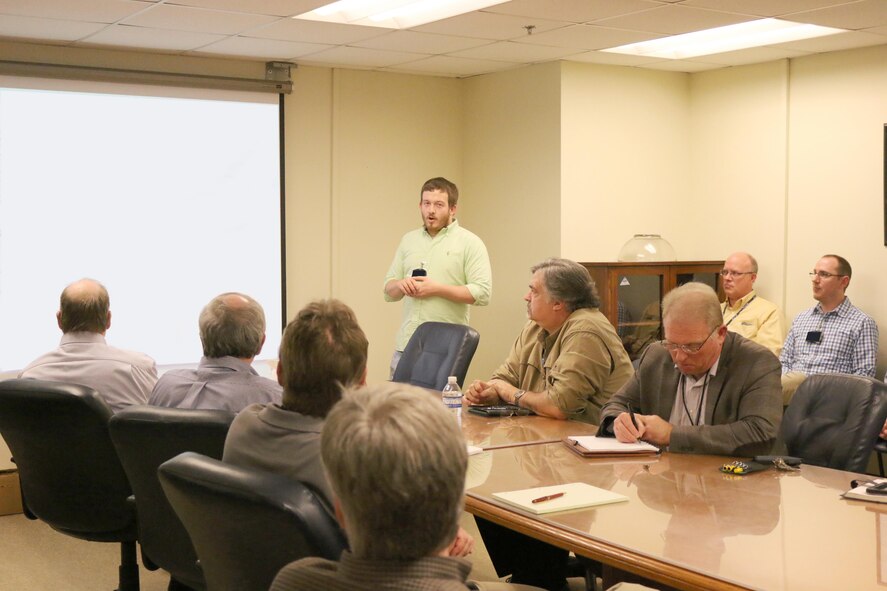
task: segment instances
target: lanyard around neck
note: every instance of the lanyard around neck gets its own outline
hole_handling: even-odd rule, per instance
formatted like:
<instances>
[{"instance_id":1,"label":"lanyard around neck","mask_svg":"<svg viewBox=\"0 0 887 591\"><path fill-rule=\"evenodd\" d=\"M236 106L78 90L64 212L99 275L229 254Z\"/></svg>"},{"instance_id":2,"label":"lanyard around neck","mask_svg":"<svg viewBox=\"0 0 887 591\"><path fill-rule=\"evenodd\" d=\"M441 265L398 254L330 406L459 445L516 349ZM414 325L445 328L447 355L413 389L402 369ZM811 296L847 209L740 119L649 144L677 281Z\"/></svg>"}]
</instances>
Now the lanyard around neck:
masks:
<instances>
[{"instance_id":1,"label":"lanyard around neck","mask_svg":"<svg viewBox=\"0 0 887 591\"><path fill-rule=\"evenodd\" d=\"M757 294L750 299L731 317L729 321L726 322L725 326L729 326L731 322L742 313L742 311L756 299ZM722 316L726 311L730 300L726 300L724 305L724 309L722 310Z\"/></svg>"},{"instance_id":2,"label":"lanyard around neck","mask_svg":"<svg viewBox=\"0 0 887 591\"><path fill-rule=\"evenodd\" d=\"M696 426L700 424L700 419L704 400L706 395L709 382L710 372L706 372L702 390L696 410L695 422L686 403L686 376L682 373L680 379L681 399L684 410L690 422L691 426Z\"/></svg>"}]
</instances>

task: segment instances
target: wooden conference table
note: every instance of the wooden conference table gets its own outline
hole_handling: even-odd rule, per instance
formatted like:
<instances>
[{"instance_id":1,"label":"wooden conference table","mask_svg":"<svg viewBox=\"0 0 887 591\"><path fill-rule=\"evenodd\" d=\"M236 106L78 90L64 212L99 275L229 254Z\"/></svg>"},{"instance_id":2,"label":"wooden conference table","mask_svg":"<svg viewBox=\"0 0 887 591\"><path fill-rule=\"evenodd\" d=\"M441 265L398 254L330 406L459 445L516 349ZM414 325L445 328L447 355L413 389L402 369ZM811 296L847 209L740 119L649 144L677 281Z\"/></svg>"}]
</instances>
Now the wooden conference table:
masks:
<instances>
[{"instance_id":1,"label":"wooden conference table","mask_svg":"<svg viewBox=\"0 0 887 591\"><path fill-rule=\"evenodd\" d=\"M718 471L725 457L670 454L651 460L584 459L572 453L563 444L550 442L566 435L593 434L593 426L536 417L489 419L467 416L462 419L467 441L486 450L470 457L465 508L473 514L601 562L613 569L627 571L679 589L698 590L762 589L767 590L887 590L887 505L839 499L856 474L805 465L800 472L779 472L774 469L745 476L724 475ZM537 516L494 500L491 493L581 481L628 496L629 502Z\"/></svg>"}]
</instances>

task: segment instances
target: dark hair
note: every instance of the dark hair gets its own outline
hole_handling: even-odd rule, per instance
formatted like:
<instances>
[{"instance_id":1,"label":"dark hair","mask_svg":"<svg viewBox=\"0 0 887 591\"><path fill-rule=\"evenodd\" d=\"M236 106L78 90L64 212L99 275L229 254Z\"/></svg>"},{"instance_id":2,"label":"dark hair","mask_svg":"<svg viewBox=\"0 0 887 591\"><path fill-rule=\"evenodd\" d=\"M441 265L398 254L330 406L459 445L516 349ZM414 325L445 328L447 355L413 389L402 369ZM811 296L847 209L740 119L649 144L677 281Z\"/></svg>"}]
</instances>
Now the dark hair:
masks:
<instances>
[{"instance_id":1,"label":"dark hair","mask_svg":"<svg viewBox=\"0 0 887 591\"><path fill-rule=\"evenodd\" d=\"M583 308L594 308L600 306L600 299L594 281L585 267L571 260L559 258L550 258L530 268L532 273L541 271L543 283L550 297L555 300L564 302L570 312Z\"/></svg>"},{"instance_id":2,"label":"dark hair","mask_svg":"<svg viewBox=\"0 0 887 591\"><path fill-rule=\"evenodd\" d=\"M109 309L110 305L108 292L104 286L97 281L89 279L83 279L67 286L60 295L60 311L59 324L63 333L76 332L83 332L104 333L107 327ZM84 289L86 283L92 284L96 289Z\"/></svg>"},{"instance_id":3,"label":"dark hair","mask_svg":"<svg viewBox=\"0 0 887 591\"><path fill-rule=\"evenodd\" d=\"M427 191L438 191L445 192L448 196L448 204L450 208L456 206L459 198L459 192L457 186L450 181L442 177L435 177L425 182L422 187L420 193L420 203L422 198L422 194Z\"/></svg>"},{"instance_id":4,"label":"dark hair","mask_svg":"<svg viewBox=\"0 0 887 591\"><path fill-rule=\"evenodd\" d=\"M323 418L341 397L342 389L359 383L365 372L368 352L368 341L352 309L337 299L310 302L285 328L280 347L279 360L284 391L282 405L285 409L299 412L306 415Z\"/></svg>"},{"instance_id":5,"label":"dark hair","mask_svg":"<svg viewBox=\"0 0 887 591\"><path fill-rule=\"evenodd\" d=\"M832 254L826 254L821 258L832 258L836 260L837 266L838 274L842 276L852 277L852 269L850 263L844 258L838 255Z\"/></svg>"}]
</instances>

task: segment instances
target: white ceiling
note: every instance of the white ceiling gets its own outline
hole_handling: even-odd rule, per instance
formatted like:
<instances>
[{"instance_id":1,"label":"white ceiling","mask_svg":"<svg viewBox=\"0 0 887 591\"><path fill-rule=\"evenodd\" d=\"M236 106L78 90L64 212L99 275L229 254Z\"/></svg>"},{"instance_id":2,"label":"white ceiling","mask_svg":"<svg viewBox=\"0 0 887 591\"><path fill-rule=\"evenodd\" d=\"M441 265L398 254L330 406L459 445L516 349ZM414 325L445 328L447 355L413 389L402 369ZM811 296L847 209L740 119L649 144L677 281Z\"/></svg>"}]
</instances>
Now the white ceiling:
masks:
<instances>
[{"instance_id":1,"label":"white ceiling","mask_svg":"<svg viewBox=\"0 0 887 591\"><path fill-rule=\"evenodd\" d=\"M691 72L887 43L887 0L512 0L486 9L400 31L378 28L295 20L288 18L325 4L328 0L0 0L0 39L77 47L126 49L196 56L250 59L459 77L473 76L557 59ZM677 61L604 53L597 50L623 44L762 18L771 17L850 30L837 35Z\"/></svg>"}]
</instances>

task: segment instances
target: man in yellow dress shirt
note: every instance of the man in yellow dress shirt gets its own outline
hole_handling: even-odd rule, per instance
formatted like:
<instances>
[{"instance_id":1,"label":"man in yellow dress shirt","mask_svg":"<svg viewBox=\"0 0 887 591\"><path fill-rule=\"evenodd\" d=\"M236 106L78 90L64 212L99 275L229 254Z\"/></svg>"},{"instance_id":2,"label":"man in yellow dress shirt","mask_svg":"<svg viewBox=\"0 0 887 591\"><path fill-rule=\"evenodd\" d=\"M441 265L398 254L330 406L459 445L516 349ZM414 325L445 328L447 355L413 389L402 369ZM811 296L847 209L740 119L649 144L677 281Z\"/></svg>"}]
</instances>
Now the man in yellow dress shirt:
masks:
<instances>
[{"instance_id":1,"label":"man in yellow dress shirt","mask_svg":"<svg viewBox=\"0 0 887 591\"><path fill-rule=\"evenodd\" d=\"M758 265L754 257L748 253L738 252L730 255L726 260L721 274L726 298L722 305L723 318L728 330L739 334L767 348L779 357L786 334L785 320L781 310L773 303L757 295L754 289L754 283L757 277Z\"/></svg>"},{"instance_id":2,"label":"man in yellow dress shirt","mask_svg":"<svg viewBox=\"0 0 887 591\"><path fill-rule=\"evenodd\" d=\"M391 302L403 300L403 321L397 336L391 364L391 378L410 338L421 323L432 321L468 325L470 305L483 306L489 304L492 288L491 266L486 247L479 237L459 225L455 217L459 194L455 184L442 177L427 180L421 189L419 207L424 226L407 233L402 238L385 279L384 290L385 300Z\"/></svg>"}]
</instances>

